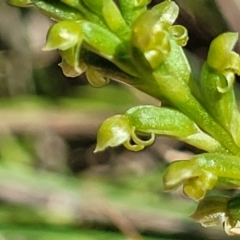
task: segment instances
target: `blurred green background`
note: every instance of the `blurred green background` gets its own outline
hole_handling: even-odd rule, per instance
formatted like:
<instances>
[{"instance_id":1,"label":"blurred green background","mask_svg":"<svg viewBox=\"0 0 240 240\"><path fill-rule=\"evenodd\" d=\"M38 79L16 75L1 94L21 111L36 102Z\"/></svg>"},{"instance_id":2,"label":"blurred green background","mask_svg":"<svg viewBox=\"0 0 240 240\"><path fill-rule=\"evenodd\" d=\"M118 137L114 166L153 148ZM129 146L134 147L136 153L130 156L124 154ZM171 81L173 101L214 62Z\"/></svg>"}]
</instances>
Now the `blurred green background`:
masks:
<instances>
[{"instance_id":1,"label":"blurred green background","mask_svg":"<svg viewBox=\"0 0 240 240\"><path fill-rule=\"evenodd\" d=\"M40 50L44 46L46 33L52 22L34 9L21 9L9 6L4 1L0 1L0 240L73 240L77 239L92 240L138 240L147 239L151 240L220 239L228 239L221 226L210 229L203 228L189 218L196 206L194 202L184 197L180 191L165 194L162 190L161 175L168 163L174 160L189 157L198 150L174 140L160 137L154 145L139 153L128 152L121 147L109 149L102 153L93 154L97 130L103 120L115 114L123 112L130 107L140 104L159 104L156 100L137 91L113 82L105 88L97 89L89 86L84 76L73 78L65 78L57 64L61 61L57 52L44 52ZM186 51L190 59L194 72L198 74L199 67L205 58L209 44L213 38L224 31L239 31L240 5L239 0L197 0L176 0L181 9L178 23L186 26L189 30L190 40ZM160 1L151 1L154 5Z\"/></svg>"}]
</instances>

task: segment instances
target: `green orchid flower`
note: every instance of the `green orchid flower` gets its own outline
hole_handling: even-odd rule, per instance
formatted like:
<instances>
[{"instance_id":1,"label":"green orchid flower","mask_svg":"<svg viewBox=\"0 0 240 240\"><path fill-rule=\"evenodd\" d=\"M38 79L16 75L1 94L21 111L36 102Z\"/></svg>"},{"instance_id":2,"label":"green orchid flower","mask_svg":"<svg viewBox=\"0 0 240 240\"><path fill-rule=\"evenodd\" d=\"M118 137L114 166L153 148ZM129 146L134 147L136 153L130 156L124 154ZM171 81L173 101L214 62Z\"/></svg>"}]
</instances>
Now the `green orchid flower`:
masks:
<instances>
[{"instance_id":1,"label":"green orchid flower","mask_svg":"<svg viewBox=\"0 0 240 240\"><path fill-rule=\"evenodd\" d=\"M236 43L238 39L238 34L229 32L222 34L212 41L206 62L203 66L201 80L200 79L201 87L202 101L205 107L211 114L215 119L220 124L228 131L229 131L234 139L235 143L240 147L240 117L233 87L235 79L234 73L239 75L240 71L240 59L239 55L232 50ZM220 55L222 57L217 57Z\"/></svg>"},{"instance_id":2,"label":"green orchid flower","mask_svg":"<svg viewBox=\"0 0 240 240\"><path fill-rule=\"evenodd\" d=\"M209 196L200 201L195 211L191 216L191 218L205 227L210 227L222 224L226 233L231 236L240 234L240 209L239 207L240 195L238 194L232 197L226 196Z\"/></svg>"},{"instance_id":3,"label":"green orchid flower","mask_svg":"<svg viewBox=\"0 0 240 240\"><path fill-rule=\"evenodd\" d=\"M153 106L146 105L144 106L140 106L134 107L126 111L125 115L117 115L106 120L101 126L98 132L96 151L101 151L108 147L113 147L122 144L130 150L137 151L141 150L145 147L151 145L154 141L156 135L169 136L183 141L206 151L213 152L223 152L227 151L218 142L200 130L194 122L179 111L173 109ZM137 134L150 135L150 140L145 141L138 137ZM131 145L131 141L136 144Z\"/></svg>"},{"instance_id":4,"label":"green orchid flower","mask_svg":"<svg viewBox=\"0 0 240 240\"><path fill-rule=\"evenodd\" d=\"M217 185L228 185L232 187L240 185L240 160L238 157L226 155L218 153L206 153L197 155L189 160L185 160L177 161L173 162L164 172L163 179L164 189L168 191L183 186L183 191L186 195L195 200L200 200L205 197L206 192L211 189Z\"/></svg>"}]
</instances>

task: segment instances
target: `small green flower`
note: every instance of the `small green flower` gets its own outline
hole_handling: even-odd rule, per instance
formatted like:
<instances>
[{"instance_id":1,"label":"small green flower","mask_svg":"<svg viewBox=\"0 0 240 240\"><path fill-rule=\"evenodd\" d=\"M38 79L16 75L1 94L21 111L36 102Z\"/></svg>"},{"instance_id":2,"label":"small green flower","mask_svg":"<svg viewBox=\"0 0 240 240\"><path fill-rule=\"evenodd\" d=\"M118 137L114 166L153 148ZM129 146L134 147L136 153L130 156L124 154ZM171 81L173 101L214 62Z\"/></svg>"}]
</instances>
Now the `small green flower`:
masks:
<instances>
[{"instance_id":1,"label":"small green flower","mask_svg":"<svg viewBox=\"0 0 240 240\"><path fill-rule=\"evenodd\" d=\"M217 153L203 153L195 156L189 160L176 161L170 164L170 165L165 171L163 177L164 190L172 190L177 188L183 185L183 191L187 196L196 200L200 200L205 197L206 192L212 189L216 184L220 184L239 185L240 181L240 158L233 156L225 155Z\"/></svg>"},{"instance_id":2,"label":"small green flower","mask_svg":"<svg viewBox=\"0 0 240 240\"><path fill-rule=\"evenodd\" d=\"M170 45L170 38L178 34L170 34L175 31L170 28L176 19L178 15L179 8L174 2L166 1L156 6L152 9L147 11L140 15L134 23L132 29L132 42L133 46L142 51L145 57L153 70L166 60L171 50Z\"/></svg>"},{"instance_id":3,"label":"small green flower","mask_svg":"<svg viewBox=\"0 0 240 240\"><path fill-rule=\"evenodd\" d=\"M73 21L69 21L65 20L67 21L62 21L55 24L49 29L47 37L46 44L43 50L48 51L58 49L60 54L62 57L62 61L59 65L62 69L64 74L69 77L74 77L78 76L83 73L87 69L86 65L81 58L81 53L83 38L82 26L81 26L80 22Z\"/></svg>"},{"instance_id":4,"label":"small green flower","mask_svg":"<svg viewBox=\"0 0 240 240\"><path fill-rule=\"evenodd\" d=\"M183 185L183 191L185 195L197 201L201 199L205 196L207 190L211 190L215 185L217 181L217 176L208 171L203 170L196 161L192 160L185 160L181 161L176 161L171 164L165 171L163 177L164 190L168 191L173 190Z\"/></svg>"},{"instance_id":5,"label":"small green flower","mask_svg":"<svg viewBox=\"0 0 240 240\"><path fill-rule=\"evenodd\" d=\"M212 41L209 51L207 59L207 64L211 67L218 70L223 73L226 71L226 72L231 71L239 75L240 73L240 59L238 54L232 50L235 46L238 40L238 33L234 32L227 32L229 33L224 33L220 35Z\"/></svg>"},{"instance_id":6,"label":"small green flower","mask_svg":"<svg viewBox=\"0 0 240 240\"><path fill-rule=\"evenodd\" d=\"M206 197L198 203L197 209L195 211L191 216L191 218L198 222L203 226L206 227L210 227L218 225L224 223L227 219L227 203L230 198L231 197L225 196L210 196Z\"/></svg>"},{"instance_id":7,"label":"small green flower","mask_svg":"<svg viewBox=\"0 0 240 240\"><path fill-rule=\"evenodd\" d=\"M227 235L240 235L240 193L232 197L226 196L208 196L199 202L197 207L195 211L191 216L191 218L205 227L210 227L222 224Z\"/></svg>"},{"instance_id":8,"label":"small green flower","mask_svg":"<svg viewBox=\"0 0 240 240\"><path fill-rule=\"evenodd\" d=\"M235 80L235 73L238 74L240 73L240 58L238 54L232 50L236 43L238 38L238 34L229 32L222 34L213 40L210 47L206 63L203 65L200 82L201 92L201 98L202 102L207 110L214 116L215 120L227 130L232 136L236 144L240 147L240 116L237 104L233 87Z\"/></svg>"},{"instance_id":9,"label":"small green flower","mask_svg":"<svg viewBox=\"0 0 240 240\"><path fill-rule=\"evenodd\" d=\"M98 132L97 141L97 146L95 150L95 152L101 151L108 147L114 147L122 144L128 149L132 151L137 151L141 150L146 146L151 145L154 141L154 135L148 140L145 141L140 139L136 134L135 132L135 128L131 126L131 125L127 116L121 115L117 115L115 116L110 118L104 121L104 122L101 126Z\"/></svg>"},{"instance_id":10,"label":"small green flower","mask_svg":"<svg viewBox=\"0 0 240 240\"><path fill-rule=\"evenodd\" d=\"M153 143L156 135L170 136L180 140L184 141L201 149L212 152L219 151L225 151L219 143L200 130L195 123L183 114L176 110L160 107L145 105L131 108L126 111L125 115L118 115L106 120L101 126L98 133L97 144L97 148L102 150L109 146L112 147L122 144L129 149L134 151L138 151ZM151 140L144 141L139 138L136 133L153 136L149 139ZM135 143L135 145L130 145L131 141ZM124 132L124 138L122 135Z\"/></svg>"}]
</instances>

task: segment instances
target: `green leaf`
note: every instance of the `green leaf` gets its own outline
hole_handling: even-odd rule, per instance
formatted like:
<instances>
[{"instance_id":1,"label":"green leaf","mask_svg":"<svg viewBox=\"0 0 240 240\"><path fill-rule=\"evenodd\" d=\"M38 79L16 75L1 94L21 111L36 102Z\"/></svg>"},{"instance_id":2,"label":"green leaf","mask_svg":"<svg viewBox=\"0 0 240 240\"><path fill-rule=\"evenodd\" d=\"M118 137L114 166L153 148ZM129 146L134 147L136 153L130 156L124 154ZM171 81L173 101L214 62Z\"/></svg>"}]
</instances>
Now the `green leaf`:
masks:
<instances>
[{"instance_id":1,"label":"green leaf","mask_svg":"<svg viewBox=\"0 0 240 240\"><path fill-rule=\"evenodd\" d=\"M33 5L31 0L7 0L7 4L8 3L15 6L22 7L26 7L31 6Z\"/></svg>"},{"instance_id":2,"label":"green leaf","mask_svg":"<svg viewBox=\"0 0 240 240\"><path fill-rule=\"evenodd\" d=\"M109 28L117 35L122 39L125 40L129 40L130 36L130 30L127 25L125 21L122 16L120 11L116 5L112 0L103 0L103 4L102 13L105 20Z\"/></svg>"},{"instance_id":3,"label":"green leaf","mask_svg":"<svg viewBox=\"0 0 240 240\"><path fill-rule=\"evenodd\" d=\"M119 48L121 48L122 42L121 44L121 40L112 33L103 28L100 27L96 24L86 21L82 21L81 24L84 35L84 39L91 49L95 52L111 60L114 56Z\"/></svg>"},{"instance_id":4,"label":"green leaf","mask_svg":"<svg viewBox=\"0 0 240 240\"><path fill-rule=\"evenodd\" d=\"M132 126L134 126L135 130L142 133L146 133L169 136L178 139L196 147L204 150L210 152L217 152L215 151L223 152L225 151L223 147L215 140L200 130L196 124L190 119L186 116L180 112L176 110L168 108L151 106L146 105L144 106L139 106L129 109L126 113L130 122Z\"/></svg>"},{"instance_id":5,"label":"green leaf","mask_svg":"<svg viewBox=\"0 0 240 240\"><path fill-rule=\"evenodd\" d=\"M199 130L197 126L187 117L179 111L168 108L151 106L149 104L144 106L139 106L129 109L126 113L131 124L131 125L135 127L137 131L149 133L159 134L163 134L171 136L176 136L184 138L195 133Z\"/></svg>"},{"instance_id":6,"label":"green leaf","mask_svg":"<svg viewBox=\"0 0 240 240\"><path fill-rule=\"evenodd\" d=\"M78 20L83 19L83 15L80 12L73 8L63 3L58 0L47 1L41 0L31 0L31 1L36 8L41 12L50 18L54 20L60 21L63 20Z\"/></svg>"},{"instance_id":7,"label":"green leaf","mask_svg":"<svg viewBox=\"0 0 240 240\"><path fill-rule=\"evenodd\" d=\"M76 10L84 16L82 19L92 22L99 25L99 26L104 28L107 29L107 27L104 22L102 17L97 15L95 12L96 8L97 9L101 11L102 7L100 9L99 6L103 6L101 4L102 0L94 1L97 2L93 4L91 1L77 0L62 0L60 1L70 6Z\"/></svg>"},{"instance_id":8,"label":"green leaf","mask_svg":"<svg viewBox=\"0 0 240 240\"><path fill-rule=\"evenodd\" d=\"M170 38L169 41L171 51L169 53L165 61L157 68L154 70L153 74L158 82L159 85L163 92L167 95L173 94L176 99L179 95L179 97L183 97L183 94L187 96L191 94L190 91L189 82L192 76L191 75L191 70L189 64L185 55L181 47L174 38ZM177 97L176 94L176 90L179 94Z\"/></svg>"},{"instance_id":9,"label":"green leaf","mask_svg":"<svg viewBox=\"0 0 240 240\"><path fill-rule=\"evenodd\" d=\"M83 46L87 49L106 59L107 59L113 63L123 71L130 75L137 76L136 70L131 61L129 54L125 45L123 41L114 34L106 29L102 28L98 25L87 21L82 21L81 24L84 36L84 42L87 43Z\"/></svg>"}]
</instances>

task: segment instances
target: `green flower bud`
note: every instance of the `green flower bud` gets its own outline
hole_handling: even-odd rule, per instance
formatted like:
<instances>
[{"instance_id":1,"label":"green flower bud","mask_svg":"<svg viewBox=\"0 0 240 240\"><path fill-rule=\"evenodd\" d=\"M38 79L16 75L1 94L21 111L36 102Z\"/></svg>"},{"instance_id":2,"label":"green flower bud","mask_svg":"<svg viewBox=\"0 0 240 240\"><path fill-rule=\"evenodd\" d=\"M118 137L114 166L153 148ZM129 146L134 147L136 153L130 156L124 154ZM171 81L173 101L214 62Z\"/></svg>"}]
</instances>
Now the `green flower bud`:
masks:
<instances>
[{"instance_id":1,"label":"green flower bud","mask_svg":"<svg viewBox=\"0 0 240 240\"><path fill-rule=\"evenodd\" d=\"M47 51L55 49L58 49L63 51L73 47L74 46L79 42L81 42L83 37L81 26L78 22L70 21L62 21L53 25L48 32L46 44L43 50Z\"/></svg>"}]
</instances>

